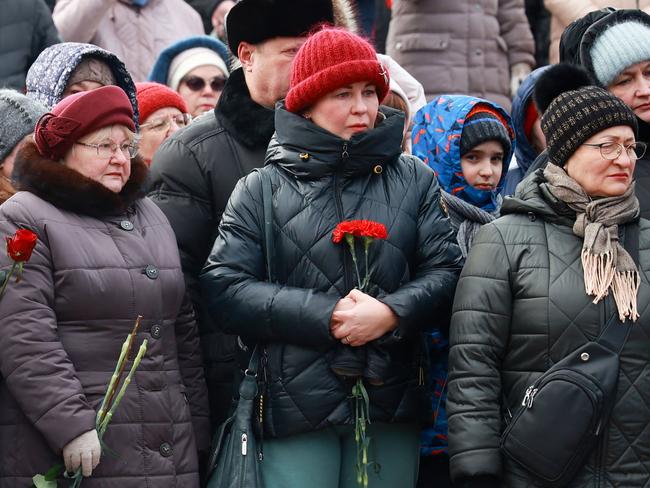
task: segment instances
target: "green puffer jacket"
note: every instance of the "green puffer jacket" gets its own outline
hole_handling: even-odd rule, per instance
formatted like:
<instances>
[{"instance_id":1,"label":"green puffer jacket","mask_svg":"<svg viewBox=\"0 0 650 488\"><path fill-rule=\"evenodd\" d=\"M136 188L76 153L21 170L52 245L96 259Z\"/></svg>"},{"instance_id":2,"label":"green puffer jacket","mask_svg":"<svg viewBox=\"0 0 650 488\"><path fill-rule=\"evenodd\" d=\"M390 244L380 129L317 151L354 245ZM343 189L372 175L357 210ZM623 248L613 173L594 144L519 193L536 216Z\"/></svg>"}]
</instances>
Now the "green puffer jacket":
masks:
<instances>
[{"instance_id":1,"label":"green puffer jacket","mask_svg":"<svg viewBox=\"0 0 650 488\"><path fill-rule=\"evenodd\" d=\"M494 477L502 479L500 486L515 487L539 486L525 472L500 454L499 441L508 417L505 401L513 413L521 402L526 388L553 364L589 340L593 340L616 309L611 297L596 304L586 295L580 257L582 240L571 232L575 213L538 186L544 179L541 169L522 183L516 198L506 199L501 211L505 216L483 227L474 243L458 284L452 316L448 407L451 474L456 481L464 480L466 486L481 486L471 481ZM641 487L650 484L650 320L650 222L641 218L639 249L641 284L638 294L639 320L634 324L622 354L617 396L611 418L597 447L570 487Z\"/></svg>"}]
</instances>

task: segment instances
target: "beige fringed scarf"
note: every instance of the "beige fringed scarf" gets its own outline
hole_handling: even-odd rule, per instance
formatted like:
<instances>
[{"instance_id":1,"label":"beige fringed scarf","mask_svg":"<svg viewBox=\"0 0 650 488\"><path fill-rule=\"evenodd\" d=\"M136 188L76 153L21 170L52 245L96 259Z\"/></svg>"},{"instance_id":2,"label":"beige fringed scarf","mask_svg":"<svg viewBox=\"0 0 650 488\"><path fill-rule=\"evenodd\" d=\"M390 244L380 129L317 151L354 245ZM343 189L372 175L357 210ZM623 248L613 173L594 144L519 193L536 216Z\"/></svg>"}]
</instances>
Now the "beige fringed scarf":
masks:
<instances>
[{"instance_id":1,"label":"beige fringed scarf","mask_svg":"<svg viewBox=\"0 0 650 488\"><path fill-rule=\"evenodd\" d=\"M621 322L628 318L635 322L639 316L637 309L637 294L640 282L640 276L634 261L627 251L618 243L618 225L635 220L639 214L639 204L634 192L634 182L622 196L601 198L591 200L580 185L566 173L564 169L554 164L549 164L543 172L547 182L543 184L550 193L578 213L573 228L574 234L584 239L581 257L584 273L585 290L587 294L594 297L593 304L607 296L611 287Z\"/></svg>"}]
</instances>

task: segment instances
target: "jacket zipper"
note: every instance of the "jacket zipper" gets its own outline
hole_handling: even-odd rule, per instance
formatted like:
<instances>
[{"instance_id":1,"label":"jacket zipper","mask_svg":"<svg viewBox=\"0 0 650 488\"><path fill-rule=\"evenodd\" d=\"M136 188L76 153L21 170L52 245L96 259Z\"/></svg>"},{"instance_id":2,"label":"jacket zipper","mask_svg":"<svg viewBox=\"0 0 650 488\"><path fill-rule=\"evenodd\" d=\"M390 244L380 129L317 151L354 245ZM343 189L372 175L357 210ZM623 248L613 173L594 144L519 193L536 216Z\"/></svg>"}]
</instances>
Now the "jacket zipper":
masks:
<instances>
[{"instance_id":1,"label":"jacket zipper","mask_svg":"<svg viewBox=\"0 0 650 488\"><path fill-rule=\"evenodd\" d=\"M339 222L343 222L344 218L340 184L340 171L334 174L334 197L337 215ZM344 255L343 261L344 271L344 283L346 291L348 291L354 288L351 274L351 270L346 251L343 249ZM343 166L349 156L347 143L344 143L342 149L341 155Z\"/></svg>"}]
</instances>

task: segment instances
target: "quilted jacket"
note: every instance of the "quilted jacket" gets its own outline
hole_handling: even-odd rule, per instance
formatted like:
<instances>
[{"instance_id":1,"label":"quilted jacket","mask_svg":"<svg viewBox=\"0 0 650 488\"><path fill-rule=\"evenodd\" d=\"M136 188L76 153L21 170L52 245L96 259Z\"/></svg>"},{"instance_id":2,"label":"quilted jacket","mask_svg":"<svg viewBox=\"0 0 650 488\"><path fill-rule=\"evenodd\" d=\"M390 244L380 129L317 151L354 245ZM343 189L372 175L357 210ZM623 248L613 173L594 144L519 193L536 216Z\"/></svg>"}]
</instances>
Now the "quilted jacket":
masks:
<instances>
[{"instance_id":1,"label":"quilted jacket","mask_svg":"<svg viewBox=\"0 0 650 488\"><path fill-rule=\"evenodd\" d=\"M444 93L460 93L487 99L497 103L506 109L510 110L510 70L513 65L522 62L534 67L534 42L525 13L523 0L400 0L393 3L392 14L385 51L422 84L428 101Z\"/></svg>"},{"instance_id":2,"label":"quilted jacket","mask_svg":"<svg viewBox=\"0 0 650 488\"><path fill-rule=\"evenodd\" d=\"M103 452L99 466L82 484L88 488L199 488L197 448L206 451L209 446L207 395L194 316L185 291L173 230L159 208L140 193L148 169L139 158L133 161L130 179L119 195L59 163L39 157L33 141L19 150L13 176L20 191L0 206L0 236L10 236L20 227L36 232L38 241L19 283L10 282L0 302L0 488L31 486L31 477L61 462L62 448L74 438L95 427L95 417L116 364L122 344L139 314L143 316L137 342L148 341L148 349L103 438L116 455ZM12 261L2 252L0 270L8 271Z\"/></svg>"},{"instance_id":3,"label":"quilted jacket","mask_svg":"<svg viewBox=\"0 0 650 488\"><path fill-rule=\"evenodd\" d=\"M353 413L350 407L350 384L336 376L330 368L331 351L342 346L330 335L329 324L334 305L355 285L349 251L346 246L332 243L332 231L342 220L371 219L386 225L389 239L375 242L370 249L372 272L369 293L390 307L399 318L398 329L378 340L388 353L389 367L382 386L369 386L371 420L382 422L415 422L418 402L417 387L420 331L448 310L462 260L452 230L439 205L440 191L433 172L417 158L401 154L403 114L385 108L388 117L374 129L343 140L278 105L275 117L276 134L269 147L264 172L270 177L273 188L273 224L275 243L275 283L267 283L262 246L264 229L260 175L256 172L239 181L225 210L215 244L201 277L208 308L223 329L241 335L247 343L258 341L265 343L268 355L268 389L264 425L267 435L280 437L353 422Z\"/></svg>"},{"instance_id":4,"label":"quilted jacket","mask_svg":"<svg viewBox=\"0 0 650 488\"><path fill-rule=\"evenodd\" d=\"M521 469L500 454L499 439L509 417L521 402L526 388L553 364L598 335L607 320L616 312L611 297L595 304L584 291L583 271L580 258L582 242L572 231L575 214L538 185L544 182L543 172L539 171L521 183L516 199L506 199L502 209L504 217L484 226L469 255L459 281L452 314L448 408L451 474L455 481L489 475L501 478L501 487L530 487L539 485ZM569 486L573 488L610 487L645 487L650 481L650 337L650 222L641 218L639 247L641 282L638 297L640 318L635 324L621 354L621 366L615 403L609 423L585 466Z\"/></svg>"},{"instance_id":5,"label":"quilted jacket","mask_svg":"<svg viewBox=\"0 0 650 488\"><path fill-rule=\"evenodd\" d=\"M60 42L58 33L52 21L51 13L42 0L0 0L0 11L4 12L0 18L0 87L11 88L23 92L25 87L25 79L28 69L42 50L53 44Z\"/></svg>"},{"instance_id":6,"label":"quilted jacket","mask_svg":"<svg viewBox=\"0 0 650 488\"><path fill-rule=\"evenodd\" d=\"M145 81L150 70L161 51L174 42L186 37L205 34L200 15L183 0L149 0L145 7L134 7L130 0L57 0L53 15L54 22L64 40L77 42L92 43L115 54L124 62L135 81Z\"/></svg>"}]
</instances>

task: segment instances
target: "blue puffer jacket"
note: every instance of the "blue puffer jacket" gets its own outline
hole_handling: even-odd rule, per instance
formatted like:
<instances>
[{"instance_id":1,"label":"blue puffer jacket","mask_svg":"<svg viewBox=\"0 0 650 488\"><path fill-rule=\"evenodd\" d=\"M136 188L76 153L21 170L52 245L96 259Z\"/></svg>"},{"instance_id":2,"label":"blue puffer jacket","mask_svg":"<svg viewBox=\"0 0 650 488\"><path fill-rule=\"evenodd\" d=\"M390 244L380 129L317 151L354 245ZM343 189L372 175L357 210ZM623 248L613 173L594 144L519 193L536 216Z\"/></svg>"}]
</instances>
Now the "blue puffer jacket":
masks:
<instances>
[{"instance_id":1,"label":"blue puffer jacket","mask_svg":"<svg viewBox=\"0 0 650 488\"><path fill-rule=\"evenodd\" d=\"M412 134L413 154L421 159L433 169L443 191L478 206L479 201L485 207L500 207L499 191L503 186L512 152L504 155L504 163L503 174L497 190L492 192L480 191L469 186L462 175L459 146L465 119L467 115L477 103L484 103L502 114L504 119L509 122L510 118L498 105L475 97L459 95L443 95L432 100L416 114ZM423 336L428 359L427 384L429 396L429 417L420 437L420 451L422 456L434 456L447 453L447 420L446 409L448 357L449 347L447 336L438 329L428 329ZM510 133L514 131L509 124Z\"/></svg>"},{"instance_id":2,"label":"blue puffer jacket","mask_svg":"<svg viewBox=\"0 0 650 488\"><path fill-rule=\"evenodd\" d=\"M510 169L506 177L505 184L503 190L503 195L508 196L513 195L517 185L523 178L538 154L526 137L524 126L527 106L532 99L537 80L549 66L544 66L533 71L522 83L513 101L511 114L516 136L517 144L515 151L515 155L517 162L517 168Z\"/></svg>"}]
</instances>

